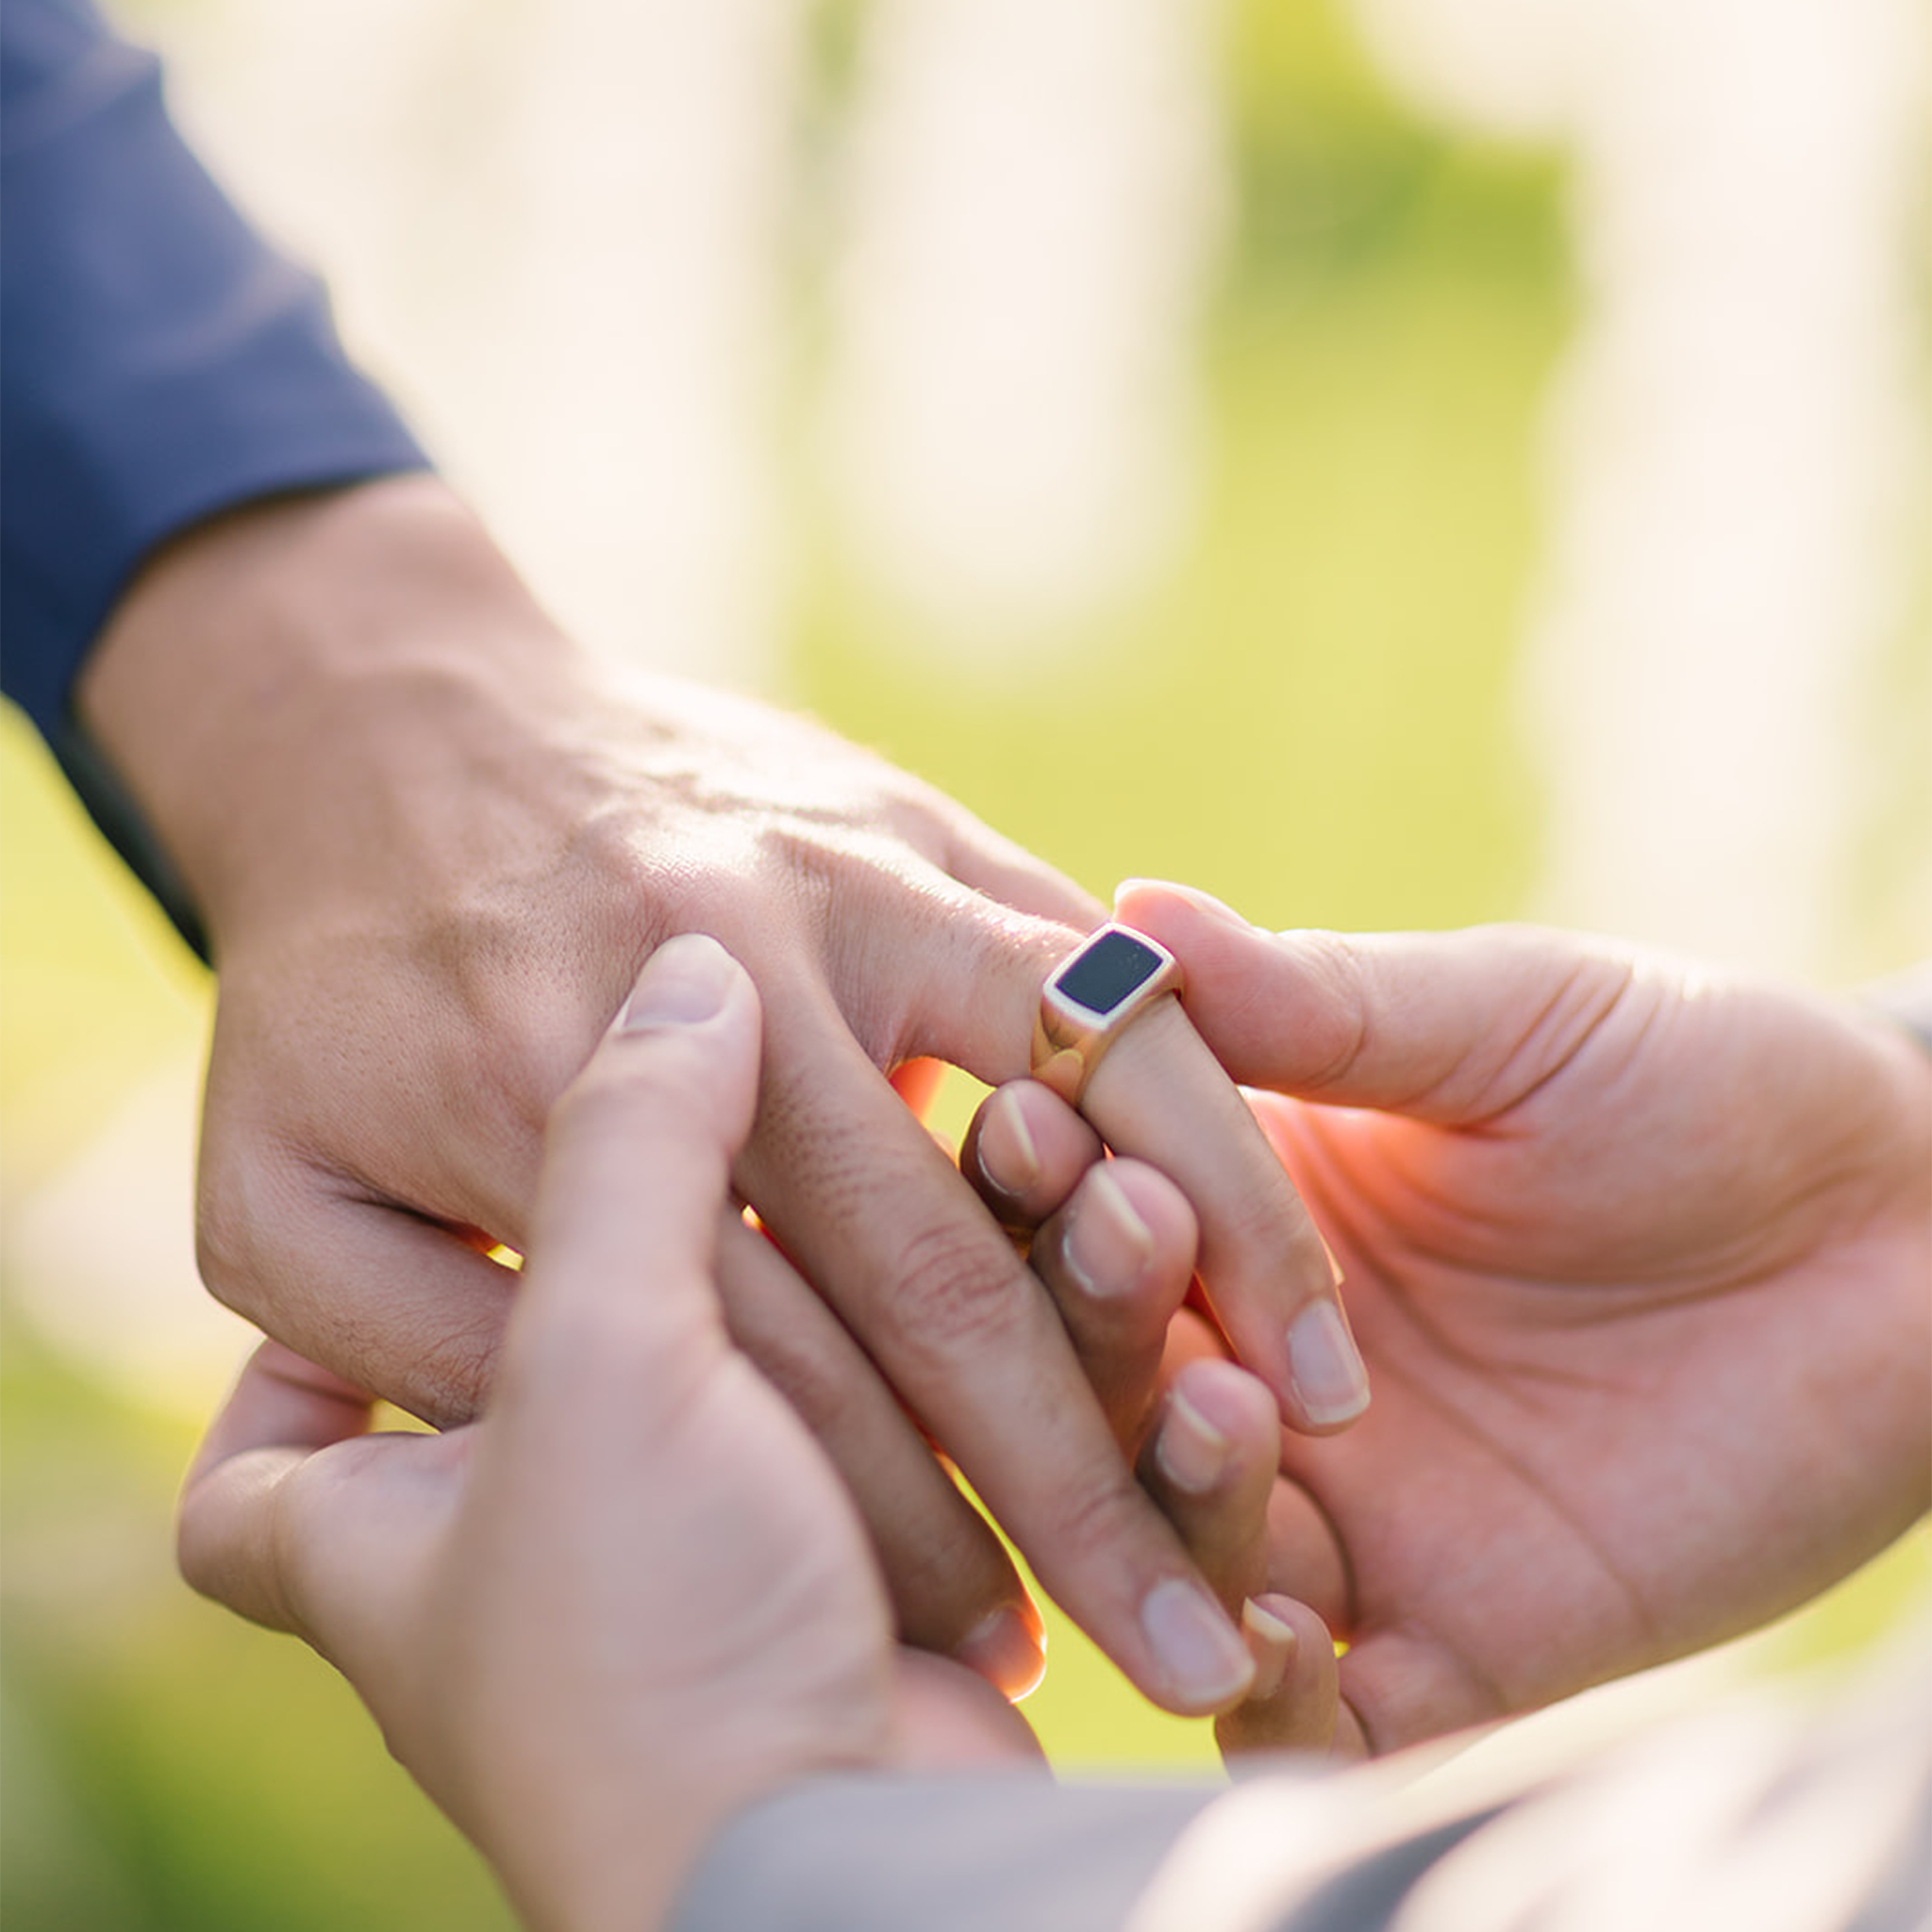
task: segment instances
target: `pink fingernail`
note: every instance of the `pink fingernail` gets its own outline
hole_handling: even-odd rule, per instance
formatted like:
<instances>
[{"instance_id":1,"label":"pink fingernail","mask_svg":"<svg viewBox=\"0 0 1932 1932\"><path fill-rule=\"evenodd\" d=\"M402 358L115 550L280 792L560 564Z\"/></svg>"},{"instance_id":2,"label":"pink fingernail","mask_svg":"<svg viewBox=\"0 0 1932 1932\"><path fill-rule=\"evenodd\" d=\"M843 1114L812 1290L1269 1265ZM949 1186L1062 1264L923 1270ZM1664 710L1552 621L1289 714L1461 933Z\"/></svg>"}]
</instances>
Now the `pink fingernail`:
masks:
<instances>
[{"instance_id":1,"label":"pink fingernail","mask_svg":"<svg viewBox=\"0 0 1932 1932\"><path fill-rule=\"evenodd\" d=\"M1141 1604L1142 1631L1177 1700L1191 1709L1203 1712L1224 1707L1243 1695L1253 1679L1256 1666L1243 1641L1218 1607L1196 1585L1178 1577L1169 1577L1155 1585Z\"/></svg>"},{"instance_id":2,"label":"pink fingernail","mask_svg":"<svg viewBox=\"0 0 1932 1932\"><path fill-rule=\"evenodd\" d=\"M1154 1450L1156 1462L1173 1487L1193 1496L1205 1494L1216 1487L1226 1468L1232 1445L1230 1439L1207 1420L1177 1388L1171 1390Z\"/></svg>"},{"instance_id":3,"label":"pink fingernail","mask_svg":"<svg viewBox=\"0 0 1932 1932\"><path fill-rule=\"evenodd\" d=\"M1154 1236L1112 1172L1105 1164L1090 1172L1075 1198L1062 1256L1069 1273L1087 1294L1101 1300L1129 1292L1140 1282L1154 1253Z\"/></svg>"},{"instance_id":4,"label":"pink fingernail","mask_svg":"<svg viewBox=\"0 0 1932 1932\"><path fill-rule=\"evenodd\" d=\"M1041 1162L1018 1091L1005 1087L994 1093L987 1105L977 1143L977 1158L983 1177L998 1191L1016 1199L1025 1194L1041 1178Z\"/></svg>"},{"instance_id":5,"label":"pink fingernail","mask_svg":"<svg viewBox=\"0 0 1932 1932\"><path fill-rule=\"evenodd\" d=\"M1351 1421L1365 1410L1371 1397L1366 1371L1337 1303L1324 1299L1309 1303L1290 1325L1287 1338L1291 1386L1307 1423L1318 1427L1335 1427Z\"/></svg>"},{"instance_id":6,"label":"pink fingernail","mask_svg":"<svg viewBox=\"0 0 1932 1932\"><path fill-rule=\"evenodd\" d=\"M1241 1620L1256 1664L1256 1677L1248 1694L1251 1700L1266 1699L1280 1689L1300 1640L1294 1628L1250 1598L1243 1603Z\"/></svg>"},{"instance_id":7,"label":"pink fingernail","mask_svg":"<svg viewBox=\"0 0 1932 1932\"><path fill-rule=\"evenodd\" d=\"M667 940L649 957L624 1011L620 1029L627 1033L698 1024L712 1018L723 1009L741 970L724 947L708 935L688 932Z\"/></svg>"}]
</instances>

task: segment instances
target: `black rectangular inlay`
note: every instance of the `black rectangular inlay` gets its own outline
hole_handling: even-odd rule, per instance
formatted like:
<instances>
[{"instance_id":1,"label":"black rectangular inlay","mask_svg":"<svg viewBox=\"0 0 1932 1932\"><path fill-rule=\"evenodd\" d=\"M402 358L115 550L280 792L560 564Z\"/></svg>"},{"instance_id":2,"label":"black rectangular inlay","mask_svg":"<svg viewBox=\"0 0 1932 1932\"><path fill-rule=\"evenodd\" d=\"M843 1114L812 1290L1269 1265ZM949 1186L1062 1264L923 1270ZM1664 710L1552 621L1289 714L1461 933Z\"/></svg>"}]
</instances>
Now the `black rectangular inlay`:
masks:
<instances>
[{"instance_id":1,"label":"black rectangular inlay","mask_svg":"<svg viewBox=\"0 0 1932 1932\"><path fill-rule=\"evenodd\" d=\"M1055 985L1067 999L1100 1017L1110 1012L1162 967L1162 958L1153 948L1122 930L1106 931L1070 962L1056 978Z\"/></svg>"}]
</instances>

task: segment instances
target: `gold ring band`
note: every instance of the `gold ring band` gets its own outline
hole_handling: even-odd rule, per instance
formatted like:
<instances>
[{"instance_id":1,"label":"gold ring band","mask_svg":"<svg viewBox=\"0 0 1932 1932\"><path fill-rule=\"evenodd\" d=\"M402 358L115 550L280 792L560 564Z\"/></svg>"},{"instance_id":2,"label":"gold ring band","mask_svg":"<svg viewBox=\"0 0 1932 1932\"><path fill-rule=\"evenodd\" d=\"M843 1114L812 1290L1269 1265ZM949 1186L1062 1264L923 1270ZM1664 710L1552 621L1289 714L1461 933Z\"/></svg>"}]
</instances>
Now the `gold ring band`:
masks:
<instances>
[{"instance_id":1,"label":"gold ring band","mask_svg":"<svg viewBox=\"0 0 1932 1932\"><path fill-rule=\"evenodd\" d=\"M1032 1075L1077 1108L1100 1058L1127 1024L1156 1000L1183 991L1181 965L1163 946L1128 928L1109 923L1090 936L1053 972L1042 988L1033 1041Z\"/></svg>"}]
</instances>

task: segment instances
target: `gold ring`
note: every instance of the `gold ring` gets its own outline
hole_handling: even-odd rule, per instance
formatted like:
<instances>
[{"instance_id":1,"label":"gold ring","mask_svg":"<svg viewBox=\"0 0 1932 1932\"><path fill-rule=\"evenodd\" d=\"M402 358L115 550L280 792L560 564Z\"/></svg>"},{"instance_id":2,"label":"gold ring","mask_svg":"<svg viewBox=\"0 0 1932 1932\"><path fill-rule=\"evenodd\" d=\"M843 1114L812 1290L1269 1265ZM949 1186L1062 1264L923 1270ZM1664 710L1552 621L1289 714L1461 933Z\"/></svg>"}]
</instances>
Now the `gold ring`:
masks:
<instances>
[{"instance_id":1,"label":"gold ring","mask_svg":"<svg viewBox=\"0 0 1932 1932\"><path fill-rule=\"evenodd\" d=\"M1076 1108L1101 1058L1125 1026L1158 998L1182 992L1183 975L1179 962L1160 945L1129 928L1109 923L1090 936L1052 973L1042 989L1033 1041L1032 1075Z\"/></svg>"}]
</instances>

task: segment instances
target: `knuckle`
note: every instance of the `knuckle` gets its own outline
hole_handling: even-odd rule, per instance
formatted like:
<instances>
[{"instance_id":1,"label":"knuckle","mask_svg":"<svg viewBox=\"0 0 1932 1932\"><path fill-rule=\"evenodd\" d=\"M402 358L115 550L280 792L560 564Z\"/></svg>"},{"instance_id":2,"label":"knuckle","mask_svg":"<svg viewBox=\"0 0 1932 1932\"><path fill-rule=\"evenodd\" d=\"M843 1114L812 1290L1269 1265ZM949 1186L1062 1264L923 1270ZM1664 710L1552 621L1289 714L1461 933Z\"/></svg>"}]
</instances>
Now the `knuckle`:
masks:
<instances>
[{"instance_id":1,"label":"knuckle","mask_svg":"<svg viewBox=\"0 0 1932 1932\"><path fill-rule=\"evenodd\" d=\"M1057 1501L1052 1530L1056 1552L1064 1564L1116 1560L1120 1553L1141 1546L1154 1507L1129 1474L1124 1458L1099 1463L1081 1479L1068 1482Z\"/></svg>"},{"instance_id":2,"label":"knuckle","mask_svg":"<svg viewBox=\"0 0 1932 1932\"><path fill-rule=\"evenodd\" d=\"M1347 1079L1371 1043L1369 966L1358 948L1344 935L1312 929L1297 937L1320 997L1315 1010L1329 1016L1322 1058L1307 1082L1312 1091Z\"/></svg>"},{"instance_id":3,"label":"knuckle","mask_svg":"<svg viewBox=\"0 0 1932 1932\"><path fill-rule=\"evenodd\" d=\"M440 1430L466 1424L482 1411L495 1378L502 1340L501 1327L495 1324L441 1336L415 1357L407 1388L377 1391Z\"/></svg>"},{"instance_id":4,"label":"knuckle","mask_svg":"<svg viewBox=\"0 0 1932 1932\"><path fill-rule=\"evenodd\" d=\"M903 1240L891 1257L887 1276L886 1317L905 1346L936 1361L986 1350L1008 1341L1024 1317L1029 1279L1004 1241L949 1223L928 1223Z\"/></svg>"},{"instance_id":5,"label":"knuckle","mask_svg":"<svg viewBox=\"0 0 1932 1932\"><path fill-rule=\"evenodd\" d=\"M263 1162L248 1155L205 1159L197 1191L195 1243L197 1269L205 1285L220 1303L251 1319L263 1301L263 1287L259 1279L265 1227L273 1223L274 1209L268 1197L275 1191Z\"/></svg>"}]
</instances>

